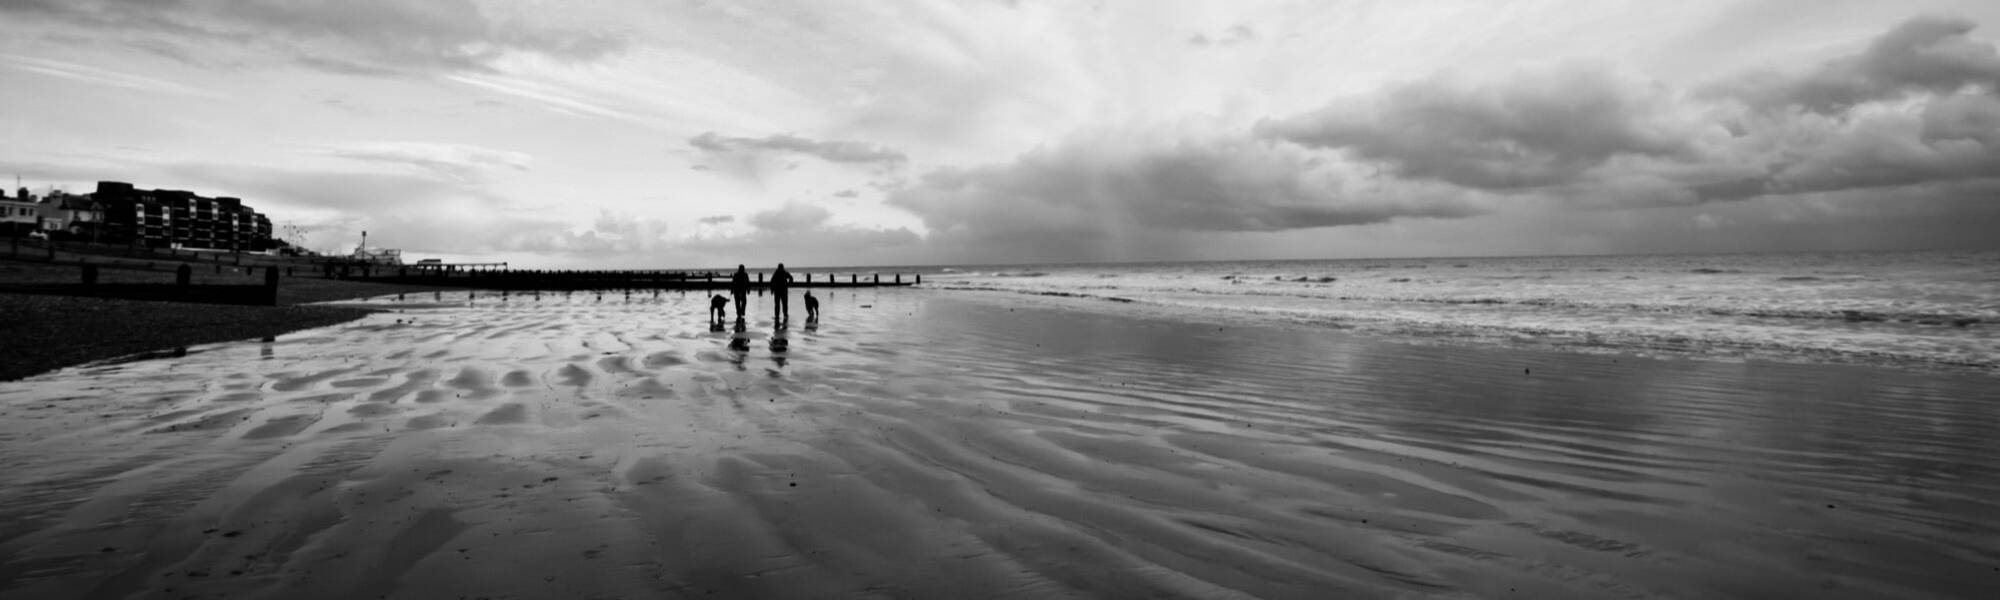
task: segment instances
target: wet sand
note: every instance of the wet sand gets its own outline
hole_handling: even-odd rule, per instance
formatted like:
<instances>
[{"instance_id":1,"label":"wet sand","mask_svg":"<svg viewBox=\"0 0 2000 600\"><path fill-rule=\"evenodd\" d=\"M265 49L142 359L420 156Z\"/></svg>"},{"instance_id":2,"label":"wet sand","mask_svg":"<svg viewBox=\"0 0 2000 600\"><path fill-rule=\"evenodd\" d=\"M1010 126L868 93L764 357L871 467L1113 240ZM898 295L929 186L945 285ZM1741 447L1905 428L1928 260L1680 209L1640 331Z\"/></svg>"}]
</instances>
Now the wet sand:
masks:
<instances>
[{"instance_id":1,"label":"wet sand","mask_svg":"<svg viewBox=\"0 0 2000 600\"><path fill-rule=\"evenodd\" d=\"M704 326L705 295L493 297L420 305L276 339L195 347L187 356L71 369L0 385L0 596L13 597L1158 597L1984 597L2000 595L2000 437L1994 378L1831 366L1680 361L1401 344L1331 331L1209 321L1193 315L1116 315L1117 305L908 290L832 292L823 324L776 331L762 318L741 335Z\"/></svg>"}]
</instances>

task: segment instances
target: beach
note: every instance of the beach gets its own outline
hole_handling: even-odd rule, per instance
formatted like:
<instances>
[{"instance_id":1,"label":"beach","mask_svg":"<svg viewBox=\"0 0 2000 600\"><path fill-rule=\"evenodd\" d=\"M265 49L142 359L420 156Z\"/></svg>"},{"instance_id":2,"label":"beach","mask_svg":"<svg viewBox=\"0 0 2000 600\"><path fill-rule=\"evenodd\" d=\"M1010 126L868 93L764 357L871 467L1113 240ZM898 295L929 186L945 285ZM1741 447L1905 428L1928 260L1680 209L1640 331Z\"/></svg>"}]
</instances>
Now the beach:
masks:
<instances>
[{"instance_id":1,"label":"beach","mask_svg":"<svg viewBox=\"0 0 2000 600\"><path fill-rule=\"evenodd\" d=\"M821 292L826 318L774 329L766 297L754 297L745 332L710 330L704 294L430 294L353 303L381 311L351 322L258 340L195 346L182 356L74 367L0 385L0 594L9 597L1297 597L1981 597L2000 593L2000 502L1991 375L1848 365L1645 357L1526 348L1414 344L1344 331L1083 298L922 289Z\"/></svg>"},{"instance_id":2,"label":"beach","mask_svg":"<svg viewBox=\"0 0 2000 600\"><path fill-rule=\"evenodd\" d=\"M172 354L192 345L260 338L353 320L365 314L367 309L321 305L326 302L397 293L423 293L445 289L432 286L400 285L311 277L289 277L282 279L275 306L171 302L42 293L16 293L0 285L0 345L11 357L0 364L0 381L13 380L67 366L150 353ZM76 266L0 261L0 283L31 287L73 283L78 275ZM198 268L191 279L198 285L258 285L263 281L254 268ZM155 269L106 269L101 272L106 283L166 285L174 280L170 265Z\"/></svg>"}]
</instances>

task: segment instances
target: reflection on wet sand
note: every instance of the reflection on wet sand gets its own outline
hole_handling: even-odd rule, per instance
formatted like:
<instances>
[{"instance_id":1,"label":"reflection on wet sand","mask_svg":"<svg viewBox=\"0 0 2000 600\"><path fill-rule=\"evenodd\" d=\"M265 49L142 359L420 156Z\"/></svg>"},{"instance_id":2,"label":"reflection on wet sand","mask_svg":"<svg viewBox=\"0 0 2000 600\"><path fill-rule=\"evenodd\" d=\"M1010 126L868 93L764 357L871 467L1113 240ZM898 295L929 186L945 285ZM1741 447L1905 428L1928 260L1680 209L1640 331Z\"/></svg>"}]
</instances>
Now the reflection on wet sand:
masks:
<instances>
[{"instance_id":1,"label":"reflection on wet sand","mask_svg":"<svg viewBox=\"0 0 2000 600\"><path fill-rule=\"evenodd\" d=\"M1532 597L1990 595L2000 590L1994 524L2000 407L1976 401L1990 380L1839 367L1686 362L1398 345L1331 333L1058 310L902 290L824 298L829 317L792 332L766 320L704 333L707 296L483 298L260 342L207 346L181 356L79 369L0 387L0 592L9 597L212 595L285 597L594 596L904 596L1320 597L1455 594Z\"/></svg>"}]
</instances>

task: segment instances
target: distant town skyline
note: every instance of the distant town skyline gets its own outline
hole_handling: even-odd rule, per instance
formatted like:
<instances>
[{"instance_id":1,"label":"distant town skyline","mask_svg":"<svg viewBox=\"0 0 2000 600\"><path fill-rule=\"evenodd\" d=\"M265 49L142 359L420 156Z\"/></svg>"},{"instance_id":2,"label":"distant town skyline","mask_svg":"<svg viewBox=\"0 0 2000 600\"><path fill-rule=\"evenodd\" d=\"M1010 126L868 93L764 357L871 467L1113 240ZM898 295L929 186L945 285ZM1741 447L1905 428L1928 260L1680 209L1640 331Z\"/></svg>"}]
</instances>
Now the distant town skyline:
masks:
<instances>
[{"instance_id":1,"label":"distant town skyline","mask_svg":"<svg viewBox=\"0 0 2000 600\"><path fill-rule=\"evenodd\" d=\"M1595 2L1040 2L1029 0L719 3L715 2L245 1L16 0L0 3L0 178L87 194L100 179L244 199L279 223L300 226L313 250L349 251L368 230L371 245L402 248L406 257L508 262L521 267L669 268L781 262L801 266L2000 247L2000 3L1975 0Z\"/></svg>"}]
</instances>

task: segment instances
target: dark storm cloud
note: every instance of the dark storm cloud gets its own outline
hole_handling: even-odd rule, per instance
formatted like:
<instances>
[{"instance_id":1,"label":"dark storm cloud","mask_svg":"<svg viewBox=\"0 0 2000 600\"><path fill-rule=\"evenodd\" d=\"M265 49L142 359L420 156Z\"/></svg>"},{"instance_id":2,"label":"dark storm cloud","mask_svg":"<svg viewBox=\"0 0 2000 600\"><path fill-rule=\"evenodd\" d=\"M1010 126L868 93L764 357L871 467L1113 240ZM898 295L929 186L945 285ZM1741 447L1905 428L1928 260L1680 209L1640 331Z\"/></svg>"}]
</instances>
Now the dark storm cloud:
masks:
<instances>
[{"instance_id":1,"label":"dark storm cloud","mask_svg":"<svg viewBox=\"0 0 2000 600\"><path fill-rule=\"evenodd\" d=\"M2000 57L1992 43L1972 39L1973 23L1956 18L1918 17L1890 29L1857 54L1834 59L1794 76L1772 75L1739 78L1705 91L1706 98L1738 102L1745 111L1718 123L1733 134L1724 148L1727 156L1762 165L1765 175L1712 184L1696 191L1705 199L1735 199L1759 196L1908 186L1949 189L1948 182L2000 179Z\"/></svg>"},{"instance_id":2,"label":"dark storm cloud","mask_svg":"<svg viewBox=\"0 0 2000 600\"><path fill-rule=\"evenodd\" d=\"M1838 114L1866 102L1895 99L1911 93L1952 94L1968 87L1983 87L1989 93L2000 86L2000 55L1993 44L1970 38L1978 24L1964 18L1927 16L1910 19L1873 40L1863 52L1828 62L1815 69L1796 75L1761 73L1743 76L1709 88L1708 94L1742 99L1754 106L1767 109L1796 106L1822 114Z\"/></svg>"},{"instance_id":3,"label":"dark storm cloud","mask_svg":"<svg viewBox=\"0 0 2000 600\"><path fill-rule=\"evenodd\" d=\"M705 152L722 154L733 153L789 152L814 156L830 162L854 164L872 164L891 166L902 164L908 159L903 153L886 147L850 141L820 141L789 134L778 134L759 138L723 136L714 132L706 132L688 139L689 144Z\"/></svg>"},{"instance_id":4,"label":"dark storm cloud","mask_svg":"<svg viewBox=\"0 0 2000 600\"><path fill-rule=\"evenodd\" d=\"M1398 176L1442 181L1466 187L1503 190L1565 184L1618 155L1674 156L1689 152L1684 133L1665 118L1661 90L1619 77L1604 68L1581 64L1520 73L1498 84L1474 84L1443 77L1396 86L1361 100L1340 101L1304 115L1259 124L1257 133L1315 148L1347 150L1357 157L1382 164Z\"/></svg>"},{"instance_id":5,"label":"dark storm cloud","mask_svg":"<svg viewBox=\"0 0 2000 600\"><path fill-rule=\"evenodd\" d=\"M1236 134L1156 131L1083 134L1025 154L1009 163L972 168L935 170L890 193L886 202L920 216L935 239L949 243L1016 244L1038 253L1053 248L1072 248L1088 257L1089 249L1145 230L1171 232L1271 231L1381 222L1402 217L1456 217L1478 211L1462 194L1418 188L1384 188L1329 167L1301 147Z\"/></svg>"},{"instance_id":6,"label":"dark storm cloud","mask_svg":"<svg viewBox=\"0 0 2000 600\"><path fill-rule=\"evenodd\" d=\"M372 75L418 71L488 70L494 61L511 53L530 53L568 61L592 60L622 51L628 43L621 37L606 33L545 27L490 15L471 0L427 0L419 3L394 0L8 0L0 3L0 12L62 22L83 27L246 44L278 50L305 66L342 73Z\"/></svg>"},{"instance_id":7,"label":"dark storm cloud","mask_svg":"<svg viewBox=\"0 0 2000 600\"><path fill-rule=\"evenodd\" d=\"M1426 179L1516 196L1575 200L1593 209L1683 203L1838 190L1931 185L1945 181L2000 177L2000 60L1992 44L1968 37L1974 25L1961 19L1922 16L1889 29L1856 54L1836 58L1791 75L1769 74L1734 79L1691 94L1584 64L1510 74L1487 84L1441 76L1334 103L1307 114L1260 123L1257 134L1342 154L1404 178Z\"/></svg>"},{"instance_id":8,"label":"dark storm cloud","mask_svg":"<svg viewBox=\"0 0 2000 600\"><path fill-rule=\"evenodd\" d=\"M1895 26L1853 54L1801 69L1796 76L1767 76L1689 91L1584 62L1468 76L1442 74L1336 101L1306 113L1268 119L1247 130L1212 129L1194 134L1164 126L1077 134L998 164L933 170L888 191L887 202L923 219L933 246L1016 260L1079 260L1125 258L1116 252L1150 244L1147 251L1176 252L1174 244L1234 232L1277 232L1339 226L1363 226L1407 218L1451 219L1504 209L1555 214L1618 211L1642 222L1658 211L1689 211L1711 201L1781 197L1810 203L1838 197L1845 207L1869 202L1920 203L1950 213L1977 204L1963 195L2000 187L2000 71L1992 44L1970 38L1970 22L1926 16ZM1748 216L1784 205L1764 201L1729 210ZM1943 223L1933 216L1896 218L1912 223Z\"/></svg>"}]
</instances>

